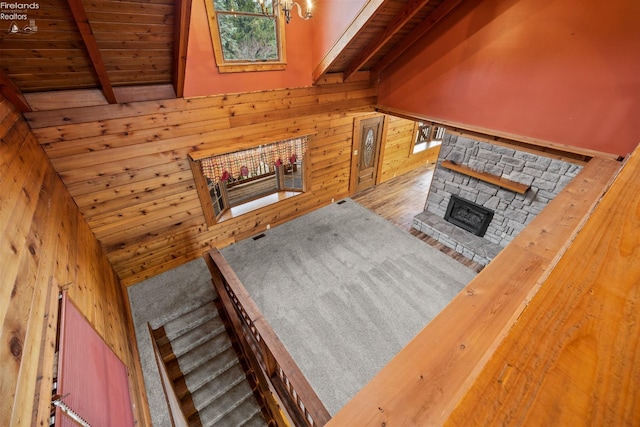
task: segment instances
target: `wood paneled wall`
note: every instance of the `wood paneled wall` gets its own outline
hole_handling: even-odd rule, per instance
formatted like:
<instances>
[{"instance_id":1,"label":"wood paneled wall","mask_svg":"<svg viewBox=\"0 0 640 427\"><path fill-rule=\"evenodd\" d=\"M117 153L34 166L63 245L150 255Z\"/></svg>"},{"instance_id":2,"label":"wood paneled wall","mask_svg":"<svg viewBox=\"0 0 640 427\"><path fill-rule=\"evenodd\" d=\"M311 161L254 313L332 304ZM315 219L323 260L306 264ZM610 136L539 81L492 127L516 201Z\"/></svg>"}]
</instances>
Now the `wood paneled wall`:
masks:
<instances>
[{"instance_id":1,"label":"wood paneled wall","mask_svg":"<svg viewBox=\"0 0 640 427\"><path fill-rule=\"evenodd\" d=\"M101 336L128 368L132 387L132 397L139 412L136 416L140 424L149 425L149 419L143 395L143 386L126 296L116 275L95 237L45 155L25 121L9 102L0 97L0 267L0 360L0 426L32 425L32 415L34 410L41 341L45 327L43 319L47 302L47 291L53 279L68 288L70 297ZM42 363L53 371L53 358Z\"/></svg>"},{"instance_id":2,"label":"wood paneled wall","mask_svg":"<svg viewBox=\"0 0 640 427\"><path fill-rule=\"evenodd\" d=\"M33 130L123 282L130 285L199 257L210 247L221 247L276 225L348 195L351 160L353 118L373 112L377 91L366 78L346 84L328 79L318 86L303 88L188 99L180 99L29 113L27 118ZM222 153L251 147L270 138L275 140L296 135L313 134L309 144L307 163L310 167L309 191L296 197L208 228L205 222L187 158L189 152L208 149L215 153Z\"/></svg>"},{"instance_id":3,"label":"wood paneled wall","mask_svg":"<svg viewBox=\"0 0 640 427\"><path fill-rule=\"evenodd\" d=\"M420 166L437 161L439 150L439 146L431 148L415 154L411 154L415 137L414 121L392 116L389 116L388 123L389 127L386 133L386 141L382 155L382 165L380 182L383 182L410 171Z\"/></svg>"}]
</instances>

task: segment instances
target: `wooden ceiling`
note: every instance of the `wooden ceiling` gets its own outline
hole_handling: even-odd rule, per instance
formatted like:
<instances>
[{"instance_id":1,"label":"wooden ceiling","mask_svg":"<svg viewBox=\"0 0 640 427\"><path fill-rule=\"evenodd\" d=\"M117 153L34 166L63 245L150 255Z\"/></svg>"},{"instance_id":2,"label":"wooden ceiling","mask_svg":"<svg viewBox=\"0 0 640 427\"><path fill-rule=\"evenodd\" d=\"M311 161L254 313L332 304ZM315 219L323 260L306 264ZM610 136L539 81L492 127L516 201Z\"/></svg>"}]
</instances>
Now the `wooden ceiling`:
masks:
<instances>
[{"instance_id":1,"label":"wooden ceiling","mask_svg":"<svg viewBox=\"0 0 640 427\"><path fill-rule=\"evenodd\" d=\"M4 27L0 32L0 92L23 111L31 111L29 99L45 92L81 89L93 89L109 103L119 103L137 100L160 87L164 97L181 97L190 11L190 0L40 0L37 9L16 12L27 13L29 20L2 21ZM344 73L345 81L357 71L370 71L373 78L458 4L462 0L370 0L313 72L314 81L319 81L326 73Z\"/></svg>"},{"instance_id":2,"label":"wooden ceiling","mask_svg":"<svg viewBox=\"0 0 640 427\"><path fill-rule=\"evenodd\" d=\"M357 71L370 71L372 79L376 79L382 70L398 58L402 53L434 27L439 21L456 7L463 0L370 0L314 71L314 81L318 81L325 73L343 73L346 81Z\"/></svg>"},{"instance_id":3,"label":"wooden ceiling","mask_svg":"<svg viewBox=\"0 0 640 427\"><path fill-rule=\"evenodd\" d=\"M174 89L180 89L175 84L181 61L176 61L176 55L183 53L188 17L188 7L179 1L167 0L37 0L38 8L16 11L28 16L29 20L2 21L4 27L0 33L0 82L3 94L9 98L22 110L28 111L29 107L23 95L41 92L80 89L99 89L109 103L126 102L126 87L147 87L151 85L172 85ZM29 3L24 0L17 3Z\"/></svg>"}]
</instances>

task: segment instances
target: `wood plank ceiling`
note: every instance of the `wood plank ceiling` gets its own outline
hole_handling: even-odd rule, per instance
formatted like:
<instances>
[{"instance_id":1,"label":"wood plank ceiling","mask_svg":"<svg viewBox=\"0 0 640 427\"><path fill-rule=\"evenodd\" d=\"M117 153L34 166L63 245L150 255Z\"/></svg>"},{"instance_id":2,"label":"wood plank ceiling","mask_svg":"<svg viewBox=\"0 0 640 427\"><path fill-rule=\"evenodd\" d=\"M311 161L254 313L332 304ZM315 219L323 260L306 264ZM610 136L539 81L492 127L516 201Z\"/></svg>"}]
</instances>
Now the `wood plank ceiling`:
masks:
<instances>
[{"instance_id":1,"label":"wood plank ceiling","mask_svg":"<svg viewBox=\"0 0 640 427\"><path fill-rule=\"evenodd\" d=\"M346 81L357 71L370 71L372 80L376 80L382 70L388 66L413 44L422 37L463 0L370 0L314 71L314 81L318 81L325 73L343 73Z\"/></svg>"},{"instance_id":2,"label":"wood plank ceiling","mask_svg":"<svg viewBox=\"0 0 640 427\"><path fill-rule=\"evenodd\" d=\"M38 2L39 8L22 11L28 15L29 20L2 21L4 27L0 33L0 92L24 112L31 111L29 95L63 90L94 89L107 103L119 103L142 99L131 94L149 93L148 86L164 87L163 97L181 97L186 56L191 0L43 0ZM369 0L345 32L313 72L314 81L319 81L326 73L344 73L345 81L357 71L370 71L373 79L414 42L426 34L438 21L459 4L462 0Z\"/></svg>"},{"instance_id":3,"label":"wood plank ceiling","mask_svg":"<svg viewBox=\"0 0 640 427\"><path fill-rule=\"evenodd\" d=\"M176 65L175 53L180 52L186 39L184 29L188 20L188 10L184 10L182 3L171 0L39 0L37 9L17 10L27 16L29 20L1 21L7 26L0 33L0 82L2 93L22 110L29 111L28 103L22 95L40 92L79 89L99 89L108 103L116 103L125 101L123 87L157 85L173 85L176 93L180 90L174 83L182 61Z\"/></svg>"}]
</instances>

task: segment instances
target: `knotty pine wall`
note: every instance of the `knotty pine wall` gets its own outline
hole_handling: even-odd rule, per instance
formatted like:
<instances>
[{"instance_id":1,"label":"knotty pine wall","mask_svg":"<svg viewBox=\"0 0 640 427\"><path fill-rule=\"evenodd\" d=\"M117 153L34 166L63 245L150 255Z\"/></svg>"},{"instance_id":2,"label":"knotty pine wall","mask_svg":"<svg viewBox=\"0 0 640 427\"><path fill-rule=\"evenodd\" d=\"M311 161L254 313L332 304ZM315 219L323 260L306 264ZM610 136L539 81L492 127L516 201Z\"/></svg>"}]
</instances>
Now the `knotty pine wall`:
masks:
<instances>
[{"instance_id":1,"label":"knotty pine wall","mask_svg":"<svg viewBox=\"0 0 640 427\"><path fill-rule=\"evenodd\" d=\"M132 387L132 398L139 411L134 413L140 424L150 425L143 392L143 384L126 297L118 278L89 227L23 118L10 103L0 96L0 253L0 361L0 426L32 425L41 349L41 339L45 330L44 315L47 304L47 292L51 278L68 288L70 297L92 325L128 368ZM42 361L53 371L53 358Z\"/></svg>"},{"instance_id":2,"label":"knotty pine wall","mask_svg":"<svg viewBox=\"0 0 640 427\"><path fill-rule=\"evenodd\" d=\"M414 121L409 120L393 116L389 116L388 127L386 134L386 141L383 147L380 182L384 182L397 176L410 171L420 166L430 163L435 163L438 157L439 147L435 147L415 154L411 154L415 137Z\"/></svg>"},{"instance_id":3,"label":"knotty pine wall","mask_svg":"<svg viewBox=\"0 0 640 427\"><path fill-rule=\"evenodd\" d=\"M26 114L29 124L102 246L123 284L130 285L200 257L205 250L214 246L221 247L264 230L268 224L274 226L348 195L351 159L353 123L355 117L374 114L377 90L365 79L343 84L330 76L319 86L284 90L80 108ZM311 134L307 163L310 167L309 191L304 194L208 228L205 222L187 158L188 153L197 150L210 150L220 153L251 147L264 138L276 140L295 134ZM398 164L394 154L383 155L390 166ZM391 120L392 125L409 129L405 121ZM387 132L397 140L397 132L390 126Z\"/></svg>"}]
</instances>

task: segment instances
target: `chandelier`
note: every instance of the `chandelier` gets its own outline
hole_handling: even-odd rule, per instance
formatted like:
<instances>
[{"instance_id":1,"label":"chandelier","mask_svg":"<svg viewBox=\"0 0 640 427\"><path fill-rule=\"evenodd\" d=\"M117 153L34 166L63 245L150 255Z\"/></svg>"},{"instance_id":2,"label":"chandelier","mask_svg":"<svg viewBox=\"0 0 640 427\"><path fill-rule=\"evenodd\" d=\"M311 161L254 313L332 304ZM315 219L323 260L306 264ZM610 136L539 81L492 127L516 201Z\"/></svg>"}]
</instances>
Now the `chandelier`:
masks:
<instances>
[{"instance_id":1,"label":"chandelier","mask_svg":"<svg viewBox=\"0 0 640 427\"><path fill-rule=\"evenodd\" d=\"M277 13L278 7L282 10L287 24L289 23L291 18L291 12L293 8L296 8L298 14L301 19L306 20L310 19L312 16L312 5L311 0L306 0L306 7L303 12L302 6L298 2L290 0L275 0L273 6L274 10L274 14ZM258 0L263 14L266 15L272 15L269 13L269 9L265 4L265 0Z\"/></svg>"}]
</instances>

